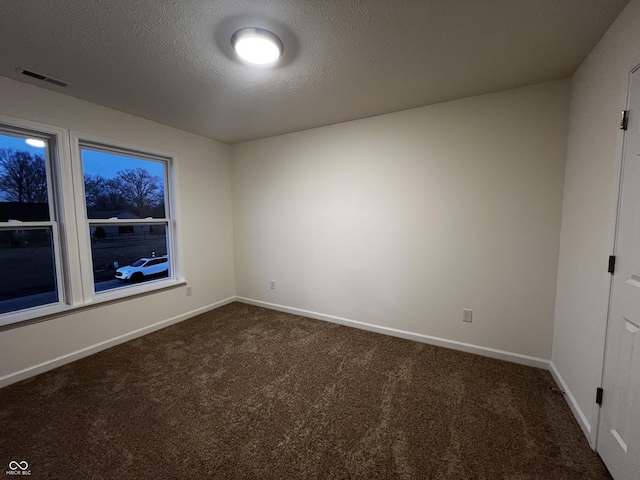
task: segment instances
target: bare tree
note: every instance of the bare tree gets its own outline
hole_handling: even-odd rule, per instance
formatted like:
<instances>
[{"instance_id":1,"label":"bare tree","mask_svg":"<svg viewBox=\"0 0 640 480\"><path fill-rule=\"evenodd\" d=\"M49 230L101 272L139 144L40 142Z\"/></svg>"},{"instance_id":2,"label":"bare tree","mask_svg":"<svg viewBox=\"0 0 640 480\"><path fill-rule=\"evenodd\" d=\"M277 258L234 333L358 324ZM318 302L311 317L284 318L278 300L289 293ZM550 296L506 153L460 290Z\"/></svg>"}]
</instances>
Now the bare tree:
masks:
<instances>
[{"instance_id":1,"label":"bare tree","mask_svg":"<svg viewBox=\"0 0 640 480\"><path fill-rule=\"evenodd\" d=\"M33 155L26 151L15 151L11 149L0 149L0 196L4 201L26 203L46 203L48 199L45 160L41 155Z\"/></svg>"},{"instance_id":2,"label":"bare tree","mask_svg":"<svg viewBox=\"0 0 640 480\"><path fill-rule=\"evenodd\" d=\"M97 209L101 208L106 209L102 203L105 196L106 179L100 175L95 175L85 174L84 177L85 195L87 207L90 208Z\"/></svg>"},{"instance_id":3,"label":"bare tree","mask_svg":"<svg viewBox=\"0 0 640 480\"><path fill-rule=\"evenodd\" d=\"M89 210L113 210L124 209L126 204L123 191L122 181L118 177L114 178L106 178L98 174L94 175L86 174L84 178L86 203Z\"/></svg>"},{"instance_id":4,"label":"bare tree","mask_svg":"<svg viewBox=\"0 0 640 480\"><path fill-rule=\"evenodd\" d=\"M149 171L143 168L135 168L118 172L118 178L121 183L122 193L127 203L142 212L147 212L151 209L162 205L164 201L164 195L163 182L162 178L156 175L152 175Z\"/></svg>"}]
</instances>

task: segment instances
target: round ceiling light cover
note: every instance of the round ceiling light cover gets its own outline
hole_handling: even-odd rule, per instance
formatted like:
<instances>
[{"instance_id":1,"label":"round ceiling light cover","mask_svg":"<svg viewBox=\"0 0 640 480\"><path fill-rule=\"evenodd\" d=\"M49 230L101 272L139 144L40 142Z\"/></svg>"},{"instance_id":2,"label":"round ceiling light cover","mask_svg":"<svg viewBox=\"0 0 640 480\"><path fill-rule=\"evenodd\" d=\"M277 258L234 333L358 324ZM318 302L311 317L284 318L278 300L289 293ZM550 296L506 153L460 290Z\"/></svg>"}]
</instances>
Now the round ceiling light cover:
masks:
<instances>
[{"instance_id":1,"label":"round ceiling light cover","mask_svg":"<svg viewBox=\"0 0 640 480\"><path fill-rule=\"evenodd\" d=\"M250 27L240 29L233 34L231 38L231 43L234 49L240 58L249 63L257 65L269 65L275 63L282 54L283 50L283 45L281 40L273 33L263 29Z\"/></svg>"}]
</instances>

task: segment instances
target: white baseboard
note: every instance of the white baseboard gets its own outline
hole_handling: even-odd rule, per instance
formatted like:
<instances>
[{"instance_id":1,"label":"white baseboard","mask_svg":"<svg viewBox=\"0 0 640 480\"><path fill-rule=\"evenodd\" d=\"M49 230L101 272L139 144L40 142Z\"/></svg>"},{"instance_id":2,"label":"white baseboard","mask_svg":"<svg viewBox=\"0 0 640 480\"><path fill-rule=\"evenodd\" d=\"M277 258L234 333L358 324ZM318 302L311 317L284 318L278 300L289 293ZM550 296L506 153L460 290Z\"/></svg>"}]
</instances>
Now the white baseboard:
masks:
<instances>
[{"instance_id":1,"label":"white baseboard","mask_svg":"<svg viewBox=\"0 0 640 480\"><path fill-rule=\"evenodd\" d=\"M37 375L88 356L106 349L164 328L188 319L200 314L220 307L236 301L236 297L231 297L206 306L156 323L82 349L16 372L0 377L0 388Z\"/></svg>"},{"instance_id":2,"label":"white baseboard","mask_svg":"<svg viewBox=\"0 0 640 480\"><path fill-rule=\"evenodd\" d=\"M550 361L544 359L461 342L396 329L362 322L306 310L261 301L242 297L236 297L236 301L275 310L339 324L360 329L393 336L424 343L488 357L539 368L549 370Z\"/></svg>"},{"instance_id":3,"label":"white baseboard","mask_svg":"<svg viewBox=\"0 0 640 480\"><path fill-rule=\"evenodd\" d=\"M593 438L591 425L581 408L579 406L570 390L554 364L550 361L550 372L560 389L564 391L564 396L574 416L593 449L596 446Z\"/></svg>"}]
</instances>

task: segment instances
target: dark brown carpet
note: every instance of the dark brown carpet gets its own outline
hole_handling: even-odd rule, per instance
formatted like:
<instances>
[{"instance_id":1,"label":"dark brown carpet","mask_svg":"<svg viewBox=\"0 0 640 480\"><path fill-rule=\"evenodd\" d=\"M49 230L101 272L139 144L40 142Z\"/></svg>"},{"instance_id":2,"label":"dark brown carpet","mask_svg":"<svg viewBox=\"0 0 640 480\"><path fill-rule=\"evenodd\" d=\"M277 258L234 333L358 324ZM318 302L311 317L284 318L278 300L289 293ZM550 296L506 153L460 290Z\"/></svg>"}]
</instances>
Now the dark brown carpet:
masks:
<instances>
[{"instance_id":1,"label":"dark brown carpet","mask_svg":"<svg viewBox=\"0 0 640 480\"><path fill-rule=\"evenodd\" d=\"M592 452L561 395L549 390L554 384L549 372L255 307L235 303L0 390L0 473L4 478L9 461L28 461L34 479L171 479L175 478L268 479L575 479L610 479L598 456Z\"/></svg>"}]
</instances>

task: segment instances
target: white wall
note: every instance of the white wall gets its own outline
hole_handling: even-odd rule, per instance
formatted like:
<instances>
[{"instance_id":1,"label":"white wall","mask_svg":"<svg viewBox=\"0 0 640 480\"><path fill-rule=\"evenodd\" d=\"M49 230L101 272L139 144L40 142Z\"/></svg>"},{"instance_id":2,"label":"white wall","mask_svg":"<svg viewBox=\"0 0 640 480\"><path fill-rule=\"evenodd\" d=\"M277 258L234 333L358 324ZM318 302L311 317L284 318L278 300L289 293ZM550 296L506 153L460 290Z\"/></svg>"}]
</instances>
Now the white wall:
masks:
<instances>
[{"instance_id":1,"label":"white wall","mask_svg":"<svg viewBox=\"0 0 640 480\"><path fill-rule=\"evenodd\" d=\"M564 80L460 100L232 146L232 163L237 295L251 299L545 359L550 358L551 351L570 81ZM463 307L475 309L473 324L461 323ZM270 279L276 280L276 290L268 289Z\"/></svg>"},{"instance_id":2,"label":"white wall","mask_svg":"<svg viewBox=\"0 0 640 480\"><path fill-rule=\"evenodd\" d=\"M235 295L229 147L221 143L54 92L0 77L0 113L6 115L88 133L128 143L166 151L176 155L178 172L180 239L185 278L193 287L193 296L186 297L184 287L160 292L80 311L57 318L0 331L0 380L8 381L15 373L59 358L164 320L187 315Z\"/></svg>"},{"instance_id":3,"label":"white wall","mask_svg":"<svg viewBox=\"0 0 640 480\"><path fill-rule=\"evenodd\" d=\"M602 368L610 276L607 272L607 257L613 253L617 199L621 156L622 133L619 129L620 111L625 108L628 77L630 70L640 62L640 0L632 0L580 67L572 79L572 87L565 181L552 361L574 399L574 405L592 442L597 413L595 402L595 392L600 383Z\"/></svg>"}]
</instances>

